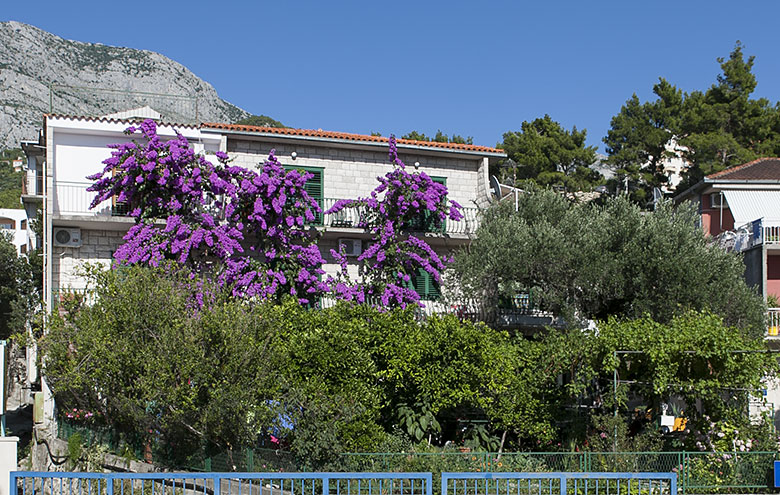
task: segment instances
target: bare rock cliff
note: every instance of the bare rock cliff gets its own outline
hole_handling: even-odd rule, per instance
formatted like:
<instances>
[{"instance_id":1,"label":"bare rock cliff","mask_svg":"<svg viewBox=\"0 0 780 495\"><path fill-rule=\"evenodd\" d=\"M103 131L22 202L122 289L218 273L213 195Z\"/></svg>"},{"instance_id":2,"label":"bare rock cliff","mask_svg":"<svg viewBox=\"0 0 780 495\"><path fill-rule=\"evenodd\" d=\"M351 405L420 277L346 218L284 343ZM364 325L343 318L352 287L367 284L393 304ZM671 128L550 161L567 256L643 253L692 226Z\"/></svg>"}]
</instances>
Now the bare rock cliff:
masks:
<instances>
[{"instance_id":1,"label":"bare rock cliff","mask_svg":"<svg viewBox=\"0 0 780 495\"><path fill-rule=\"evenodd\" d=\"M184 66L164 56L154 52L67 40L29 25L13 21L0 22L0 148L17 147L20 140L36 139L43 115L51 110L55 113L75 115L103 115L148 105L162 113L166 121L179 122L204 121L231 122L248 117L249 113L220 98L213 86L197 77ZM161 94L185 96L180 98L156 96Z\"/></svg>"}]
</instances>

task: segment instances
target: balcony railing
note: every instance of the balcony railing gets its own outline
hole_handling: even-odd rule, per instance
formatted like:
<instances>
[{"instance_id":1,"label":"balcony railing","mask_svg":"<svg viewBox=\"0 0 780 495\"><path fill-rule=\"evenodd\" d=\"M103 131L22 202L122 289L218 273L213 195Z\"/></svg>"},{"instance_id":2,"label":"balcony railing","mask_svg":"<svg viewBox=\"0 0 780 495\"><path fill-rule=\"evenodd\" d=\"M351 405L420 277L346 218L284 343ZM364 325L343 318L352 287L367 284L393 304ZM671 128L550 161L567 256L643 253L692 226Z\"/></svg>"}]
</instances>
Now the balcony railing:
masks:
<instances>
[{"instance_id":1,"label":"balcony railing","mask_svg":"<svg viewBox=\"0 0 780 495\"><path fill-rule=\"evenodd\" d=\"M93 210L88 209L96 194L86 190L92 183L57 181L55 189L54 206L53 213L63 215L94 216L123 216L127 214L126 206L118 203L113 205L105 203ZM424 232L467 235L475 233L479 222L478 210L474 208L462 208L464 218L457 222L448 220L441 225L427 225L419 228ZM325 227L340 228L362 228L368 218L368 212L362 208L346 208L339 212L323 216L317 224ZM337 199L331 198L324 198L321 205L322 210L326 211L334 205Z\"/></svg>"},{"instance_id":2,"label":"balcony railing","mask_svg":"<svg viewBox=\"0 0 780 495\"><path fill-rule=\"evenodd\" d=\"M728 235L733 238L733 250L739 252L744 251L758 245L773 245L780 244L780 224L777 222L770 222L762 219L758 219L738 227Z\"/></svg>"},{"instance_id":3,"label":"balcony railing","mask_svg":"<svg viewBox=\"0 0 780 495\"><path fill-rule=\"evenodd\" d=\"M103 216L110 217L112 213L111 205L105 203L92 210L88 209L96 193L87 191L87 189L92 183L57 181L54 189L55 191L53 202L53 213L63 215L92 216Z\"/></svg>"},{"instance_id":4,"label":"balcony railing","mask_svg":"<svg viewBox=\"0 0 780 495\"><path fill-rule=\"evenodd\" d=\"M475 301L461 301L461 302L421 300L417 312L418 318L424 319L434 315L443 315L448 314L456 316L460 319L475 322L482 322L498 328L509 328L556 326L559 322L552 313L532 307L513 307L509 308L489 307L483 303ZM330 308L337 304L337 299L329 296L321 298L319 308Z\"/></svg>"},{"instance_id":5,"label":"balcony railing","mask_svg":"<svg viewBox=\"0 0 780 495\"><path fill-rule=\"evenodd\" d=\"M462 208L464 219L457 221L447 220L439 225L429 221L417 222L408 229L424 232L467 235L475 233L479 224L478 208ZM323 223L325 227L346 228L362 228L368 218L368 212L363 208L345 208L339 212L324 216ZM332 198L324 198L321 203L322 210L327 212L339 199Z\"/></svg>"}]
</instances>

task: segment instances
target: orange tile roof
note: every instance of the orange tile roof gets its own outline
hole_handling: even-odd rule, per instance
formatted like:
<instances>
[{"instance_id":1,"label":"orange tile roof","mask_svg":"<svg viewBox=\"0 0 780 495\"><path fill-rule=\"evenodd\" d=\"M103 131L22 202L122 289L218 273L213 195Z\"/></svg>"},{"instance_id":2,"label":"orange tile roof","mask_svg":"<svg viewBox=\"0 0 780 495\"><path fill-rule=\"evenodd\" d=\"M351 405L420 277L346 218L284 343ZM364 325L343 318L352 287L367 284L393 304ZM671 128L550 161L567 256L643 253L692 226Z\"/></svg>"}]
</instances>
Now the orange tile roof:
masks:
<instances>
[{"instance_id":1,"label":"orange tile roof","mask_svg":"<svg viewBox=\"0 0 780 495\"><path fill-rule=\"evenodd\" d=\"M746 181L755 180L780 180L780 158L770 157L763 157L747 163L726 169L706 176L707 180L742 180Z\"/></svg>"},{"instance_id":2,"label":"orange tile roof","mask_svg":"<svg viewBox=\"0 0 780 495\"><path fill-rule=\"evenodd\" d=\"M201 127L216 129L243 132L252 132L290 136L313 137L319 138L344 140L358 142L388 143L388 137L364 135L329 131L286 128L280 128L234 124L212 123L203 123ZM397 139L397 144L461 151L465 151L505 155L505 151L500 149L490 147L465 144L422 141L403 139Z\"/></svg>"}]
</instances>

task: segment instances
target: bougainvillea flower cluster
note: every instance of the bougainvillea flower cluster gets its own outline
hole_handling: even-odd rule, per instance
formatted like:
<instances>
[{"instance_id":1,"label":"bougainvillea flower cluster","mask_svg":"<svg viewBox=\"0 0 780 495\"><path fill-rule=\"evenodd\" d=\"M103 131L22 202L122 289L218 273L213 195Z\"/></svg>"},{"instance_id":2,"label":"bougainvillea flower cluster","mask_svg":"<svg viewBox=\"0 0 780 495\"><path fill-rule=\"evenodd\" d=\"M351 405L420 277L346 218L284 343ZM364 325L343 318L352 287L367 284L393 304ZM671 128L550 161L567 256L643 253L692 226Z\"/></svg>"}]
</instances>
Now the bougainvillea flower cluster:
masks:
<instances>
[{"instance_id":1,"label":"bougainvillea flower cluster","mask_svg":"<svg viewBox=\"0 0 780 495\"><path fill-rule=\"evenodd\" d=\"M415 235L415 231L430 225L442 225L445 220L459 221L463 218L460 204L447 200L447 188L422 172L410 173L398 155L395 136L389 138L389 157L395 168L384 176L378 176L379 186L371 192L369 197L352 200L337 201L325 214L332 214L348 208L358 208L365 212L363 225L372 235L372 241L369 246L357 259L363 264L359 281L351 280L346 270L347 264L345 254L331 249L331 254L341 266L339 281L333 285L334 292L342 299L360 301L372 301L383 307L398 305L404 308L408 303L418 302L420 297L412 287L411 280L422 270L430 274L437 283L441 281L441 272L449 260L439 256L423 239Z\"/></svg>"},{"instance_id":2,"label":"bougainvillea flower cluster","mask_svg":"<svg viewBox=\"0 0 780 495\"><path fill-rule=\"evenodd\" d=\"M323 259L315 245L316 235L306 226L321 209L303 188L309 176L296 170L286 171L272 152L258 172L230 165L227 154L216 152L216 166L192 150L187 139L178 133L174 139L164 140L158 135L155 121L147 120L138 127L127 128L127 134L141 134L142 140L113 145L111 157L105 160L103 171L87 178L96 182L88 189L97 193L91 207L110 200L125 203L136 223L124 237L125 243L116 250L115 258L118 263L159 265L163 260L174 260L187 265L194 272L211 275L230 287L235 295L277 299L286 294L297 296L302 303L310 303L328 287L321 280Z\"/></svg>"}]
</instances>

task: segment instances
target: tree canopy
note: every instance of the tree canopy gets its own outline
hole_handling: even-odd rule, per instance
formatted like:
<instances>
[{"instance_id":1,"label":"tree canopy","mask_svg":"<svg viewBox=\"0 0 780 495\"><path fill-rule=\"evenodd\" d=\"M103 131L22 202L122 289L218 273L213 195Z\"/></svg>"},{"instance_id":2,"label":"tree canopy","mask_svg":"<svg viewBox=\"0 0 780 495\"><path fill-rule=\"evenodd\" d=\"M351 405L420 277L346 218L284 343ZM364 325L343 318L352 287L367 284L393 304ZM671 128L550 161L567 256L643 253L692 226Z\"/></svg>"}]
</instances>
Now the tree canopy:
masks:
<instances>
[{"instance_id":1,"label":"tree canopy","mask_svg":"<svg viewBox=\"0 0 780 495\"><path fill-rule=\"evenodd\" d=\"M433 138L426 135L415 130L402 136L401 139L405 139L423 141L427 141L447 143L468 144L473 144L473 138L470 136L465 138L457 134L453 134L451 138L440 130L437 130L437 132Z\"/></svg>"},{"instance_id":2,"label":"tree canopy","mask_svg":"<svg viewBox=\"0 0 780 495\"><path fill-rule=\"evenodd\" d=\"M13 334L23 331L28 320L36 309L40 299L42 279L42 264L37 250L32 250L26 255L19 256L14 245L9 240L4 233L0 232L0 339L6 339Z\"/></svg>"},{"instance_id":3,"label":"tree canopy","mask_svg":"<svg viewBox=\"0 0 780 495\"><path fill-rule=\"evenodd\" d=\"M456 254L454 269L466 294L485 301L489 307L519 293L532 291L541 308L567 317L570 322L592 319L602 320L614 315L636 318L648 314L658 322L669 322L676 315L689 309L710 311L724 318L727 325L737 326L756 335L763 335L764 305L757 292L747 286L742 277L744 266L739 257L710 244L696 223L697 213L691 208L674 208L665 204L649 214L622 198L608 200L604 206L587 203L574 203L551 191L535 191L519 196L518 212L512 204L500 203L485 212L476 236L468 248Z\"/></svg>"},{"instance_id":4,"label":"tree canopy","mask_svg":"<svg viewBox=\"0 0 780 495\"><path fill-rule=\"evenodd\" d=\"M588 166L596 161L596 147L585 145L587 130L578 131L575 125L570 131L565 129L548 115L530 122L526 121L521 124L521 131L505 133L503 137L503 147L507 154L516 164L512 170L507 170L506 174L513 178L516 174L517 179L530 181L540 185L561 186L570 191L587 190L600 182L600 175Z\"/></svg>"},{"instance_id":5,"label":"tree canopy","mask_svg":"<svg viewBox=\"0 0 780 495\"><path fill-rule=\"evenodd\" d=\"M252 116L236 121L235 124L242 125L246 125L268 127L282 128L287 127L279 121L267 116L263 115L250 115Z\"/></svg>"},{"instance_id":6,"label":"tree canopy","mask_svg":"<svg viewBox=\"0 0 780 495\"><path fill-rule=\"evenodd\" d=\"M22 205L20 201L22 190L22 182L24 178L24 171L14 171L13 166L13 160L24 156L21 149L8 149L0 151L0 208L22 209Z\"/></svg>"},{"instance_id":7,"label":"tree canopy","mask_svg":"<svg viewBox=\"0 0 780 495\"><path fill-rule=\"evenodd\" d=\"M634 198L639 200L647 197L647 189L667 183L662 168L662 160L677 153L690 162L679 191L701 180L705 175L747 162L760 156L774 156L780 152L780 114L777 107L764 98L751 98L758 82L752 70L756 57L745 57L742 44L738 42L728 58L718 58L721 70L714 84L705 91L696 90L686 94L662 77L652 90L657 99L642 103L635 94L623 105L619 113L612 118L610 130L604 139L611 164L616 167L619 179L628 176L641 190ZM680 146L679 151L669 150L667 146L675 140Z\"/></svg>"}]
</instances>

